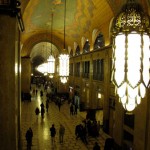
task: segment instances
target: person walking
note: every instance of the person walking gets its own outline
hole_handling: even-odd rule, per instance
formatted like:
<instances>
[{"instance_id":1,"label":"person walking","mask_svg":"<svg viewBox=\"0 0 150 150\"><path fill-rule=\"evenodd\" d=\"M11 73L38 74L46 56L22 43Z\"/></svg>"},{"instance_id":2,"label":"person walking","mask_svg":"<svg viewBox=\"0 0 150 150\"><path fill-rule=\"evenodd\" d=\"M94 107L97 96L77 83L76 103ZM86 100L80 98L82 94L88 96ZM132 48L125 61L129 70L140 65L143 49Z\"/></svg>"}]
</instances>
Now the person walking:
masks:
<instances>
[{"instance_id":1,"label":"person walking","mask_svg":"<svg viewBox=\"0 0 150 150\"><path fill-rule=\"evenodd\" d=\"M60 123L59 134L59 142L62 143L63 143L63 140L65 132L65 127L61 124Z\"/></svg>"},{"instance_id":2,"label":"person walking","mask_svg":"<svg viewBox=\"0 0 150 150\"><path fill-rule=\"evenodd\" d=\"M43 101L40 105L41 108L45 108L44 107Z\"/></svg>"},{"instance_id":3,"label":"person walking","mask_svg":"<svg viewBox=\"0 0 150 150\"><path fill-rule=\"evenodd\" d=\"M36 88L36 94L37 96L38 91Z\"/></svg>"},{"instance_id":4,"label":"person walking","mask_svg":"<svg viewBox=\"0 0 150 150\"><path fill-rule=\"evenodd\" d=\"M32 142L33 132L31 128L31 126L27 131L25 137L26 137L27 145L27 149L30 149L32 145Z\"/></svg>"},{"instance_id":5,"label":"person walking","mask_svg":"<svg viewBox=\"0 0 150 150\"><path fill-rule=\"evenodd\" d=\"M35 113L38 119L38 116L40 112L39 108L37 107L36 106Z\"/></svg>"},{"instance_id":6,"label":"person walking","mask_svg":"<svg viewBox=\"0 0 150 150\"><path fill-rule=\"evenodd\" d=\"M75 129L76 141L77 139L82 137L82 126L83 125L79 124L77 125L76 125Z\"/></svg>"},{"instance_id":7,"label":"person walking","mask_svg":"<svg viewBox=\"0 0 150 150\"><path fill-rule=\"evenodd\" d=\"M55 140L56 130L54 125L53 123L50 129L50 131L52 146L54 144Z\"/></svg>"},{"instance_id":8,"label":"person walking","mask_svg":"<svg viewBox=\"0 0 150 150\"><path fill-rule=\"evenodd\" d=\"M74 114L77 115L77 112L78 108L77 104L75 104L74 109Z\"/></svg>"},{"instance_id":9,"label":"person walking","mask_svg":"<svg viewBox=\"0 0 150 150\"><path fill-rule=\"evenodd\" d=\"M61 99L59 100L57 105L58 105L59 110L60 112L61 104Z\"/></svg>"},{"instance_id":10,"label":"person walking","mask_svg":"<svg viewBox=\"0 0 150 150\"><path fill-rule=\"evenodd\" d=\"M112 138L107 138L105 141L104 150L113 150L114 148L114 139Z\"/></svg>"},{"instance_id":11,"label":"person walking","mask_svg":"<svg viewBox=\"0 0 150 150\"><path fill-rule=\"evenodd\" d=\"M95 142L95 144L93 148L93 150L100 150L100 145L99 147L98 142Z\"/></svg>"},{"instance_id":12,"label":"person walking","mask_svg":"<svg viewBox=\"0 0 150 150\"><path fill-rule=\"evenodd\" d=\"M44 117L45 110L44 107L41 108L41 112L42 120Z\"/></svg>"},{"instance_id":13,"label":"person walking","mask_svg":"<svg viewBox=\"0 0 150 150\"><path fill-rule=\"evenodd\" d=\"M70 106L70 115L73 115L74 114L73 105L72 103Z\"/></svg>"},{"instance_id":14,"label":"person walking","mask_svg":"<svg viewBox=\"0 0 150 150\"><path fill-rule=\"evenodd\" d=\"M97 124L97 132L99 136L100 134L100 127L101 129L100 121L98 121Z\"/></svg>"},{"instance_id":15,"label":"person walking","mask_svg":"<svg viewBox=\"0 0 150 150\"><path fill-rule=\"evenodd\" d=\"M43 96L43 91L41 89L40 93L41 99Z\"/></svg>"},{"instance_id":16,"label":"person walking","mask_svg":"<svg viewBox=\"0 0 150 150\"><path fill-rule=\"evenodd\" d=\"M46 103L46 110L48 114L49 105L49 102L47 98Z\"/></svg>"},{"instance_id":17,"label":"person walking","mask_svg":"<svg viewBox=\"0 0 150 150\"><path fill-rule=\"evenodd\" d=\"M44 106L43 101L40 106L41 108L41 115L43 119L44 117L45 110Z\"/></svg>"}]
</instances>

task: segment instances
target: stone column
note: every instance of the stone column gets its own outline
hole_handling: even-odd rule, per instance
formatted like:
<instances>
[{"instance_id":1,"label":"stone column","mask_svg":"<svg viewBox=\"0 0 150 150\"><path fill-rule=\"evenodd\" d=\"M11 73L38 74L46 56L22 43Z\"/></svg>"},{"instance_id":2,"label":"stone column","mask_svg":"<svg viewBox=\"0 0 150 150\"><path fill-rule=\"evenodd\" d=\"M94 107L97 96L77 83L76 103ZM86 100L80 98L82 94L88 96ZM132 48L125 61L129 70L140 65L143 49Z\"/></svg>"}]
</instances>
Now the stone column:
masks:
<instances>
[{"instance_id":1,"label":"stone column","mask_svg":"<svg viewBox=\"0 0 150 150\"><path fill-rule=\"evenodd\" d=\"M20 88L19 83L20 82L19 75L19 65L20 67L19 60L19 48L18 50L19 43L18 39L19 35L16 19L16 17L11 17L7 15L0 15L0 108L0 149L7 150L18 150L19 132L18 130L20 129L19 126L20 108L19 106L20 102L20 98L19 89Z\"/></svg>"},{"instance_id":2,"label":"stone column","mask_svg":"<svg viewBox=\"0 0 150 150\"><path fill-rule=\"evenodd\" d=\"M30 93L30 89L31 79L31 64L30 57L22 57L21 60L21 91L24 93Z\"/></svg>"},{"instance_id":3,"label":"stone column","mask_svg":"<svg viewBox=\"0 0 150 150\"><path fill-rule=\"evenodd\" d=\"M123 117L124 113L124 110L121 103L117 100L119 99L116 100L115 112L115 116L113 117L115 117L114 128L113 133L113 137L116 143L117 144L121 146L122 144L122 142L123 138L122 140L123 136L123 121L124 117L123 119L124 115Z\"/></svg>"},{"instance_id":4,"label":"stone column","mask_svg":"<svg viewBox=\"0 0 150 150\"><path fill-rule=\"evenodd\" d=\"M106 49L105 51L104 58L105 56L104 63L104 84L103 89L105 89L103 93L104 93L103 109L103 126L104 124L103 130L107 133L109 133L109 112L110 114L109 109L109 88L110 80L108 75L109 73L109 63L108 65L109 61L109 51L111 51L111 49Z\"/></svg>"}]
</instances>

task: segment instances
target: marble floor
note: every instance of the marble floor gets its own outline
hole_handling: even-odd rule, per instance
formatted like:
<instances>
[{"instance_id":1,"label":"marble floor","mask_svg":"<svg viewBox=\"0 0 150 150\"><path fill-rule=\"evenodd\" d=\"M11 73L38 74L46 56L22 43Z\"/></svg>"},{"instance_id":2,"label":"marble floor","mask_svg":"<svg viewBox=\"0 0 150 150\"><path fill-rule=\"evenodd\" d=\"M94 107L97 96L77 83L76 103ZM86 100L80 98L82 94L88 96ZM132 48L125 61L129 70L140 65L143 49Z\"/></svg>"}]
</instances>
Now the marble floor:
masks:
<instances>
[{"instance_id":1,"label":"marble floor","mask_svg":"<svg viewBox=\"0 0 150 150\"><path fill-rule=\"evenodd\" d=\"M106 134L101 130L100 131L100 135L98 138L88 137L88 143L86 146L80 139L76 140L75 131L75 127L76 125L81 123L85 117L86 113L84 112L78 112L77 116L70 116L69 109L69 105L66 101L62 106L59 112L58 106L56 106L54 102L50 102L49 104L49 108L48 113L46 111L43 120L40 114L39 114L38 118L35 114L35 108L38 107L40 108L40 104L43 102L45 105L46 99L45 92L43 98L40 97L40 93L38 90L37 96L33 94L31 100L31 102L27 101L22 101L21 114L21 137L22 149L25 150L27 149L27 145L25 137L26 132L29 127L31 127L33 131L32 147L30 148L33 150L92 150L95 142L97 141L99 144L102 150L104 149L104 145L105 141L109 136ZM58 132L60 124L60 123L64 125L65 129L64 143L62 144L59 143L59 137ZM54 124L56 129L56 136L55 143L56 144L52 145L50 136L50 132L49 130L52 124Z\"/></svg>"}]
</instances>

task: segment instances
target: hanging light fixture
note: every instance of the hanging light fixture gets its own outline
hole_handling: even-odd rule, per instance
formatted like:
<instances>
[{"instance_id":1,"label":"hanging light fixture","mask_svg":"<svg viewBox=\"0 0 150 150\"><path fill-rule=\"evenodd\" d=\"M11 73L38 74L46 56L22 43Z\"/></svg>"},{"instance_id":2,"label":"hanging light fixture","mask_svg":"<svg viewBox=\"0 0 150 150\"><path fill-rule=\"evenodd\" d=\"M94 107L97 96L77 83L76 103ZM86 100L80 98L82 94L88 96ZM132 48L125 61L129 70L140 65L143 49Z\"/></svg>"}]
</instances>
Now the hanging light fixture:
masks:
<instances>
[{"instance_id":1,"label":"hanging light fixture","mask_svg":"<svg viewBox=\"0 0 150 150\"><path fill-rule=\"evenodd\" d=\"M112 58L113 62L112 71L112 80L116 87L117 94L119 95L119 98L124 108L128 111L133 111L137 105L141 103L141 98L144 98L146 91L146 89L149 85L149 65L150 51L149 53L150 47L150 19L148 15L144 14L144 13L140 5L132 0L129 0L123 7L121 13L117 15L117 16L114 20L113 29L112 27L113 43L113 49Z\"/></svg>"},{"instance_id":2,"label":"hanging light fixture","mask_svg":"<svg viewBox=\"0 0 150 150\"><path fill-rule=\"evenodd\" d=\"M55 59L52 54L52 34L53 20L53 12L52 14L51 18L52 16L51 21L51 53L48 59L47 59L48 73L50 78L53 78L55 71Z\"/></svg>"},{"instance_id":3,"label":"hanging light fixture","mask_svg":"<svg viewBox=\"0 0 150 150\"><path fill-rule=\"evenodd\" d=\"M47 63L42 63L42 64L36 67L36 70L41 73L45 75L47 68Z\"/></svg>"},{"instance_id":4,"label":"hanging light fixture","mask_svg":"<svg viewBox=\"0 0 150 150\"><path fill-rule=\"evenodd\" d=\"M69 56L67 52L66 53L65 44L65 33L66 19L66 0L65 1L64 16L64 48L61 55L59 57L59 74L61 82L65 84L67 82L69 74Z\"/></svg>"},{"instance_id":5,"label":"hanging light fixture","mask_svg":"<svg viewBox=\"0 0 150 150\"><path fill-rule=\"evenodd\" d=\"M47 76L48 72L47 67L47 60L43 63L42 67L43 65L44 69L42 70L44 70L43 74L45 75L43 76ZM47 46L46 47L46 51L44 48L44 44L43 47L43 53L45 58L47 59Z\"/></svg>"}]
</instances>

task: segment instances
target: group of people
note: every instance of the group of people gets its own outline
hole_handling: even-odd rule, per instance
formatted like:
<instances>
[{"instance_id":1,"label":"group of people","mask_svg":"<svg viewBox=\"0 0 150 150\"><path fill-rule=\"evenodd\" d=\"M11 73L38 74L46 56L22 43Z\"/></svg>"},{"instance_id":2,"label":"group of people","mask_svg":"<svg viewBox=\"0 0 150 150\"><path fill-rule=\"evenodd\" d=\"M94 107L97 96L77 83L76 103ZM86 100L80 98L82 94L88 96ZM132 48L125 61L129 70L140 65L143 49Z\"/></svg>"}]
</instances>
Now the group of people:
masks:
<instances>
[{"instance_id":1,"label":"group of people","mask_svg":"<svg viewBox=\"0 0 150 150\"><path fill-rule=\"evenodd\" d=\"M61 98L56 97L58 98L55 100L55 104L58 106L59 112L62 104Z\"/></svg>"},{"instance_id":2,"label":"group of people","mask_svg":"<svg viewBox=\"0 0 150 150\"><path fill-rule=\"evenodd\" d=\"M87 131L86 126L82 124L78 124L75 129L76 141L79 137L82 141L83 142L86 144L88 144L87 137ZM95 142L95 144L93 148L93 150L100 150L100 147L98 143L99 142Z\"/></svg>"},{"instance_id":3,"label":"group of people","mask_svg":"<svg viewBox=\"0 0 150 150\"><path fill-rule=\"evenodd\" d=\"M29 128L26 132L26 135L25 135L27 143L27 149L30 150L31 146L32 146L32 142L33 132L30 126ZM59 132L59 142L61 143L65 142L64 141L65 127L61 124L60 123ZM50 128L50 133L52 145L54 145L55 141L56 129L53 123L52 126Z\"/></svg>"},{"instance_id":4,"label":"group of people","mask_svg":"<svg viewBox=\"0 0 150 150\"><path fill-rule=\"evenodd\" d=\"M42 119L44 118L45 108L43 101L40 105L41 109L41 110L40 112L40 109L37 107L36 106L35 113L38 118L39 113L41 112ZM48 99L46 102L46 111L48 114L49 104Z\"/></svg>"},{"instance_id":5,"label":"group of people","mask_svg":"<svg viewBox=\"0 0 150 150\"><path fill-rule=\"evenodd\" d=\"M101 125L100 126L100 121L92 120L88 119L84 119L86 120L83 120L83 123L86 129L88 136L97 137L99 136Z\"/></svg>"},{"instance_id":6,"label":"group of people","mask_svg":"<svg viewBox=\"0 0 150 150\"><path fill-rule=\"evenodd\" d=\"M77 112L78 108L77 104L75 104L71 103L70 106L70 115L77 115Z\"/></svg>"},{"instance_id":7,"label":"group of people","mask_svg":"<svg viewBox=\"0 0 150 150\"><path fill-rule=\"evenodd\" d=\"M85 119L82 123L77 125L75 129L76 140L80 138L85 144L88 144L87 136L91 136L95 137L99 136L100 126L100 122L88 120L89 119ZM44 105L43 101L40 105L40 109L37 107L35 110L35 112L37 116L41 113L41 117L44 118L45 108L46 105L46 112L48 112L49 104L49 99L47 98L45 105ZM33 133L31 127L27 130L26 134L27 146L28 147L30 147L32 145L32 141ZM59 132L59 142L62 143L64 142L65 127L61 124L60 123ZM56 130L55 126L53 123L52 126L50 128L50 135L52 144L53 146L55 142ZM77 115L78 105L74 104L75 103L70 103L70 115ZM95 142L95 145L93 146L93 150L100 150L100 146L99 146L98 142ZM57 104L60 112L61 103L60 99L58 99L56 104ZM41 89L40 94L40 96L43 97L43 92Z\"/></svg>"},{"instance_id":8,"label":"group of people","mask_svg":"<svg viewBox=\"0 0 150 150\"><path fill-rule=\"evenodd\" d=\"M59 133L59 142L62 143L63 143L64 140L65 128L62 124L60 124ZM56 130L54 124L52 124L52 126L50 128L50 132L52 145L54 145L55 141Z\"/></svg>"},{"instance_id":9,"label":"group of people","mask_svg":"<svg viewBox=\"0 0 150 150\"><path fill-rule=\"evenodd\" d=\"M91 136L95 137L99 136L100 128L100 122L97 123L97 121L92 121L88 119L87 120L83 120L82 123L81 123L77 125L76 124L75 131L76 139L80 138L81 139L83 143L88 144L88 138L86 137ZM95 144L93 148L93 150L100 150L100 147L96 141Z\"/></svg>"},{"instance_id":10,"label":"group of people","mask_svg":"<svg viewBox=\"0 0 150 150\"><path fill-rule=\"evenodd\" d=\"M76 126L75 131L76 139L80 138L85 144L88 144L86 137L86 130L85 126L84 126L81 124L80 124ZM27 146L27 150L30 150L32 145L32 142L33 132L31 128L30 126L26 133L25 138L26 136ZM107 138L109 139L106 139L105 143L104 150L112 150L114 145L114 140L111 138ZM59 142L62 143L64 142L65 127L61 124L60 123L59 132ZM54 124L52 124L52 126L50 128L50 133L52 145L56 144L55 143L56 129ZM95 141L95 145L93 146L93 150L100 150L100 146L97 141L96 143Z\"/></svg>"},{"instance_id":11,"label":"group of people","mask_svg":"<svg viewBox=\"0 0 150 150\"><path fill-rule=\"evenodd\" d=\"M80 138L85 144L88 144L87 139L87 134L86 127L81 124L78 124L75 129L75 131L76 139Z\"/></svg>"}]
</instances>

